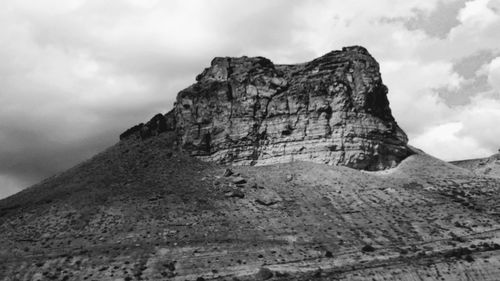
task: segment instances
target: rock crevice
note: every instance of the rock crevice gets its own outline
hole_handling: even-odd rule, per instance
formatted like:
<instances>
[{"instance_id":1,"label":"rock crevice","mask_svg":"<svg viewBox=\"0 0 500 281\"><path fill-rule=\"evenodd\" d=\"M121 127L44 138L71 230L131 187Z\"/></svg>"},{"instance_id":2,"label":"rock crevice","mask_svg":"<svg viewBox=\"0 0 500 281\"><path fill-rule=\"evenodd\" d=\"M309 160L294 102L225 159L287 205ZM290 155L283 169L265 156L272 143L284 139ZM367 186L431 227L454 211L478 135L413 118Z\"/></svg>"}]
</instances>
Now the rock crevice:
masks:
<instances>
[{"instance_id":1,"label":"rock crevice","mask_svg":"<svg viewBox=\"0 0 500 281\"><path fill-rule=\"evenodd\" d=\"M141 138L145 139L167 131L175 133L180 147L194 156L206 161L240 165L258 165L297 161L310 161L334 165L342 165L358 169L377 170L393 167L410 154L405 133L400 129L392 115L387 97L387 88L382 82L378 64L363 46L344 47L341 51L333 51L310 62L292 65L275 65L268 59L261 57L215 58L209 67L196 77L197 82L179 93L171 111L164 115L157 115L148 123L135 126L123 133L119 139Z\"/></svg>"}]
</instances>

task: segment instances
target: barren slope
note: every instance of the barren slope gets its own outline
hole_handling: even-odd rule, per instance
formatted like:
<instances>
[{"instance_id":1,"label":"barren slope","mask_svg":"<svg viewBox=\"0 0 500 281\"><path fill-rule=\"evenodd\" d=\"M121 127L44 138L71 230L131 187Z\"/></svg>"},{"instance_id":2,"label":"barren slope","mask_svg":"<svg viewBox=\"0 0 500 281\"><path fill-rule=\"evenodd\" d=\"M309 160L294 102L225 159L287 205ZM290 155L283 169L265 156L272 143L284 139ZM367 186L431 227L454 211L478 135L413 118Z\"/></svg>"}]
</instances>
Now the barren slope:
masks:
<instances>
[{"instance_id":1,"label":"barren slope","mask_svg":"<svg viewBox=\"0 0 500 281\"><path fill-rule=\"evenodd\" d=\"M81 165L0 202L0 280L185 280L232 279L330 280L497 280L500 273L500 240L499 179L480 176L420 153L407 158L395 169L378 172L364 172L348 168L303 162L265 166L231 168L240 175L223 176L226 167L204 163L169 149L171 135L164 134L144 141L120 143Z\"/></svg>"},{"instance_id":2,"label":"barren slope","mask_svg":"<svg viewBox=\"0 0 500 281\"><path fill-rule=\"evenodd\" d=\"M467 160L456 161L450 162L455 165L469 170L475 173L480 175L484 175L494 177L500 177L500 153L498 153L486 158L473 159Z\"/></svg>"}]
</instances>

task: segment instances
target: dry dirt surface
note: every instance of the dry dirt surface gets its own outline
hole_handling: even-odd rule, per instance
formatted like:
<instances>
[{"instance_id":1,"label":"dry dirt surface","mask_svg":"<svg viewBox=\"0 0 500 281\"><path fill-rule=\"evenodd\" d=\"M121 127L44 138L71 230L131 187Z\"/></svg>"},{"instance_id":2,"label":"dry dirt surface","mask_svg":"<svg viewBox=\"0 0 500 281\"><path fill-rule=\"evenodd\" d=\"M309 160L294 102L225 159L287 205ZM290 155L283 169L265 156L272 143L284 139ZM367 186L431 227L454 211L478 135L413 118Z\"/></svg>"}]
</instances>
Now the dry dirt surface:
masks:
<instances>
[{"instance_id":1,"label":"dry dirt surface","mask_svg":"<svg viewBox=\"0 0 500 281\"><path fill-rule=\"evenodd\" d=\"M164 134L145 141L121 142L89 160L61 174L48 179L0 202L0 280L312 280L500 280L500 179L478 174L420 153L410 156L395 169L372 172L305 162L259 166L231 167L205 163L170 148L172 135Z\"/></svg>"}]
</instances>

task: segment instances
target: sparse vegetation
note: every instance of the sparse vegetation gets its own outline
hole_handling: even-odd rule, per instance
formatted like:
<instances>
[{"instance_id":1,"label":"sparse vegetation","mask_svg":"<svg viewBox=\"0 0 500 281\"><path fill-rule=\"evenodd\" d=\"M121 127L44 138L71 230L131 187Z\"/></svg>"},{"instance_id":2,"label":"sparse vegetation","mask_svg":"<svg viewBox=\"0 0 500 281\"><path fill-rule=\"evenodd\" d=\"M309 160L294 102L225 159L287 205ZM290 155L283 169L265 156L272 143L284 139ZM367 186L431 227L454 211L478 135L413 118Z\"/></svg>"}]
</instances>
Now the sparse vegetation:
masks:
<instances>
[{"instance_id":1,"label":"sparse vegetation","mask_svg":"<svg viewBox=\"0 0 500 281\"><path fill-rule=\"evenodd\" d=\"M366 245L364 246L360 249L364 252L374 252L376 249L372 246L370 245Z\"/></svg>"},{"instance_id":2,"label":"sparse vegetation","mask_svg":"<svg viewBox=\"0 0 500 281\"><path fill-rule=\"evenodd\" d=\"M494 215L486 214L496 210L498 179L465 176L454 170L445 170L429 159L418 158L391 172L405 175L400 177L302 162L261 167L231 167L233 175L223 177L226 167L201 162L175 151L164 151L165 142L157 140L136 147L120 144L86 163L26 192L21 199L2 200L0 207L21 206L9 209L0 220L0 256L7 260L15 254L20 260L31 255L52 257L32 262L32 270L47 280L77 279L96 280L111 278L128 280L181 278L187 270L200 270L199 278L209 279L215 276L225 276L228 268L266 268L271 265L315 262L321 260L326 263L352 262L339 274L347 276L352 267L361 268L392 261L386 258L396 256L403 261L415 261L432 263L434 259L444 259L454 264L483 262L476 253L492 252L487 264L497 266L495 251L500 249L495 240L488 240L489 233L500 227ZM247 181L237 187L246 195L241 198L225 197L226 188L238 186L232 181L237 175ZM265 191L279 198L273 204L263 205L256 201ZM1 264L0 275L16 271L19 267L12 261ZM295 274L287 275L282 272L272 272L272 278L294 280ZM330 271L324 270L316 276L311 272L312 280L329 278ZM484 208L482 214L465 206L463 201ZM135 166L144 156L149 160L147 169ZM435 177L422 177L431 173L427 169L440 174ZM44 197L54 197L53 203L47 204ZM450 196L465 198L456 203ZM293 174L293 180L286 181L286 174ZM473 235L484 232L480 241ZM73 192L66 192L69 185Z\"/></svg>"}]
</instances>

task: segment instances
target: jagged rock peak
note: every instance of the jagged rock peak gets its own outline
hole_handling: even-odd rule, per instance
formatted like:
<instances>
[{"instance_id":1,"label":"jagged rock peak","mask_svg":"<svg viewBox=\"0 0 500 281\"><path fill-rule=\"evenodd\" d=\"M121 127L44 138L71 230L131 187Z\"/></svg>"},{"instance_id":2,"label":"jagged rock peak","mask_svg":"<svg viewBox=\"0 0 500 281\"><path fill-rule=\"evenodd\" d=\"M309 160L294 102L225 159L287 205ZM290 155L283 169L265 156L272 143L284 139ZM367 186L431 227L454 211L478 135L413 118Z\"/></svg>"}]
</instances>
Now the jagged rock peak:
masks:
<instances>
[{"instance_id":1,"label":"jagged rock peak","mask_svg":"<svg viewBox=\"0 0 500 281\"><path fill-rule=\"evenodd\" d=\"M165 115L157 115L147 123L134 126L119 137L124 141L131 139L145 139L164 132L174 133L179 147L202 160L239 165L258 165L297 161L310 161L334 165L342 165L358 169L377 170L393 167L410 154L405 133L400 129L392 115L387 97L387 88L382 82L378 64L365 48L358 46L350 46L338 51L333 51L309 62L292 65L276 65L267 58L259 57L218 57L213 59L210 66L196 77L196 83L181 91L178 95L173 109Z\"/></svg>"}]
</instances>

